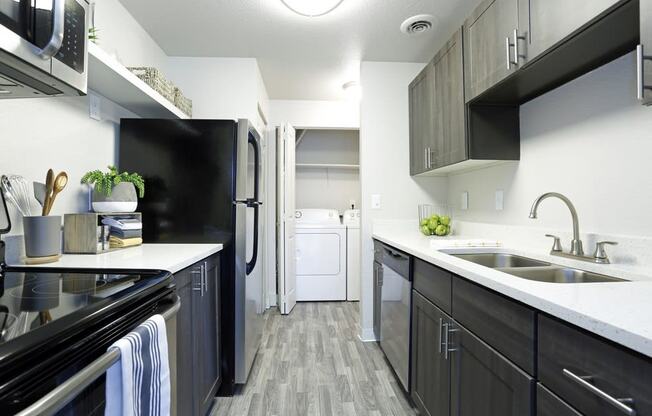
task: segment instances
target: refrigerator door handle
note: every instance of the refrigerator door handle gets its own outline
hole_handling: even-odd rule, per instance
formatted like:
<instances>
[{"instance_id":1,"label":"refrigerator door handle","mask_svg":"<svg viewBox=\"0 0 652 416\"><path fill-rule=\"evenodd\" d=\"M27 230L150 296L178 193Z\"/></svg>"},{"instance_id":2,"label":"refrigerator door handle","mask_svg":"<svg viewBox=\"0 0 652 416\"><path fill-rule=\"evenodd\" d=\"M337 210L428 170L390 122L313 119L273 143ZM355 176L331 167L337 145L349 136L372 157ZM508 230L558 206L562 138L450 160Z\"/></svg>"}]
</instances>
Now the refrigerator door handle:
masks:
<instances>
[{"instance_id":1,"label":"refrigerator door handle","mask_svg":"<svg viewBox=\"0 0 652 416\"><path fill-rule=\"evenodd\" d=\"M246 266L246 274L249 275L254 269L256 265L258 254L258 238L259 238L258 234L259 220L259 204L255 204L247 207L254 209L254 228L253 243L252 256L251 260L247 261Z\"/></svg>"},{"instance_id":2,"label":"refrigerator door handle","mask_svg":"<svg viewBox=\"0 0 652 416\"><path fill-rule=\"evenodd\" d=\"M248 137L248 141L251 145L253 149L254 163L254 193L250 200L253 201L259 201L260 164L260 154L259 143L257 139L253 135L249 134Z\"/></svg>"}]
</instances>

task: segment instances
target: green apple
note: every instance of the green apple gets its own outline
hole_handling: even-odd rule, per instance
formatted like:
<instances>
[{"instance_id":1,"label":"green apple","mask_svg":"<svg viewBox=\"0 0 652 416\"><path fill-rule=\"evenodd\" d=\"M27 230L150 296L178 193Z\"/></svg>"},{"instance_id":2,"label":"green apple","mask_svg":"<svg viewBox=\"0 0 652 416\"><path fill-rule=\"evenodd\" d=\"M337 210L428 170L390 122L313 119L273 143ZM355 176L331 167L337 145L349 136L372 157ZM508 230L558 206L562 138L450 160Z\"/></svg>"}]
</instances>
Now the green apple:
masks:
<instances>
[{"instance_id":1,"label":"green apple","mask_svg":"<svg viewBox=\"0 0 652 416\"><path fill-rule=\"evenodd\" d=\"M428 223L429 219L427 218L420 221L420 227L423 227L428 225Z\"/></svg>"},{"instance_id":2,"label":"green apple","mask_svg":"<svg viewBox=\"0 0 652 416\"><path fill-rule=\"evenodd\" d=\"M430 221L431 220L438 222L440 221L440 219L439 215L435 214L434 214L430 217Z\"/></svg>"},{"instance_id":3,"label":"green apple","mask_svg":"<svg viewBox=\"0 0 652 416\"><path fill-rule=\"evenodd\" d=\"M446 225L444 226L449 226L451 220L449 216L443 216L439 218L441 219L440 220L441 224Z\"/></svg>"},{"instance_id":4,"label":"green apple","mask_svg":"<svg viewBox=\"0 0 652 416\"><path fill-rule=\"evenodd\" d=\"M438 236L445 236L447 233L447 227L444 225L440 225L436 228L435 233Z\"/></svg>"},{"instance_id":5,"label":"green apple","mask_svg":"<svg viewBox=\"0 0 652 416\"><path fill-rule=\"evenodd\" d=\"M437 227L439 224L439 223L436 219L430 218L428 221L428 225L427 225L430 230L434 232Z\"/></svg>"},{"instance_id":6,"label":"green apple","mask_svg":"<svg viewBox=\"0 0 652 416\"><path fill-rule=\"evenodd\" d=\"M431 231L429 227L426 225L422 226L421 227L421 232L425 235L427 236L431 235Z\"/></svg>"}]
</instances>

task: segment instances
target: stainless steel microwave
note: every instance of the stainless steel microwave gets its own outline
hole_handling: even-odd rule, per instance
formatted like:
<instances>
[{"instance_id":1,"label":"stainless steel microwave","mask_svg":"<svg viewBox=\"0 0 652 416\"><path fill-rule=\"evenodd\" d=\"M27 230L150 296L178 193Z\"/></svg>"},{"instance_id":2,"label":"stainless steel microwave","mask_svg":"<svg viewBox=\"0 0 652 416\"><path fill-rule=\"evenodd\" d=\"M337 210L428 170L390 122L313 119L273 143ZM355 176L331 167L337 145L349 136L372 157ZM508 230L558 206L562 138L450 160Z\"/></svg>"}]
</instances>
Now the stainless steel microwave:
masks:
<instances>
[{"instance_id":1,"label":"stainless steel microwave","mask_svg":"<svg viewBox=\"0 0 652 416\"><path fill-rule=\"evenodd\" d=\"M76 95L86 95L87 87L88 53L88 17L89 3L84 0L0 0L0 99Z\"/></svg>"}]
</instances>

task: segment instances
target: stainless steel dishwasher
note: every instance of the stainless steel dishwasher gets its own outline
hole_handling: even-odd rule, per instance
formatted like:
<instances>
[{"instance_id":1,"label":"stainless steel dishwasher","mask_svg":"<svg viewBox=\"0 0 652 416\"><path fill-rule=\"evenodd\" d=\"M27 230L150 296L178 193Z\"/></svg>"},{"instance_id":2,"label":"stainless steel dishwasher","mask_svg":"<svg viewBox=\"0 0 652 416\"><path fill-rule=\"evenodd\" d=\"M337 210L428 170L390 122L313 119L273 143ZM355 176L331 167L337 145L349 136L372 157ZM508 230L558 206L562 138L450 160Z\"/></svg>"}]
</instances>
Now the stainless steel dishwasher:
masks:
<instances>
[{"instance_id":1,"label":"stainless steel dishwasher","mask_svg":"<svg viewBox=\"0 0 652 416\"><path fill-rule=\"evenodd\" d=\"M410 270L410 256L384 245L377 244L375 248L381 252L376 254L376 258L380 257L379 279L380 293L380 332L379 336L380 346L407 393L409 389L409 377L411 293L412 286Z\"/></svg>"}]
</instances>

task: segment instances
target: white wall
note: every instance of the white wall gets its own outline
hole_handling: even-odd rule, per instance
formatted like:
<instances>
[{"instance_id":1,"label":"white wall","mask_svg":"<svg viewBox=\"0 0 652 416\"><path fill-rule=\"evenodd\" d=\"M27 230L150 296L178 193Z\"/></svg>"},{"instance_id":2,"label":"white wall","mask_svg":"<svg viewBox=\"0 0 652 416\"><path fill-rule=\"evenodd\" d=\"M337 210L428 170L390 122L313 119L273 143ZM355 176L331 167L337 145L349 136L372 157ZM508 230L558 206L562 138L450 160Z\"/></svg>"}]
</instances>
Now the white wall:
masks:
<instances>
[{"instance_id":1,"label":"white wall","mask_svg":"<svg viewBox=\"0 0 652 416\"><path fill-rule=\"evenodd\" d=\"M126 66L152 66L164 70L167 63L167 56L161 48L124 7L118 0L97 0L95 6L95 25L98 29L98 46L115 57Z\"/></svg>"},{"instance_id":2,"label":"white wall","mask_svg":"<svg viewBox=\"0 0 652 416\"><path fill-rule=\"evenodd\" d=\"M360 114L361 214L362 265L361 286L361 338L370 340L373 335L373 276L372 269L373 255L372 230L374 221L417 218L417 206L422 203L441 204L447 200L447 179L438 177L414 178L409 176L409 160L408 85L425 64L405 63L361 62L361 84L363 93ZM371 209L371 194L381 194L382 208L377 210Z\"/></svg>"},{"instance_id":3,"label":"white wall","mask_svg":"<svg viewBox=\"0 0 652 416\"><path fill-rule=\"evenodd\" d=\"M454 219L481 222L533 226L545 229L570 229L570 214L560 201L548 200L541 205L538 220L528 220L530 205L538 195L548 191L557 191L569 196L579 212L580 232L645 236L652 234L652 176L650 172L652 109L639 105L635 98L635 63L633 54L629 54L574 81L521 106L521 160L517 163L493 167L450 177L449 197L455 209ZM500 212L494 209L494 193L497 188L505 190L505 210ZM470 193L469 211L459 211L459 194L465 190Z\"/></svg>"},{"instance_id":4,"label":"white wall","mask_svg":"<svg viewBox=\"0 0 652 416\"><path fill-rule=\"evenodd\" d=\"M351 208L351 201L358 208L360 201L360 190L359 169L297 167L296 174L296 208L327 208L336 209L342 214L344 210ZM307 130L296 150L296 164L359 164L359 132L354 130Z\"/></svg>"},{"instance_id":5,"label":"white wall","mask_svg":"<svg viewBox=\"0 0 652 416\"><path fill-rule=\"evenodd\" d=\"M283 123L290 123L296 128L313 128L358 129L360 126L360 110L359 103L352 101L318 101L296 100L270 100L269 108L270 118L270 125L277 126Z\"/></svg>"}]
</instances>

